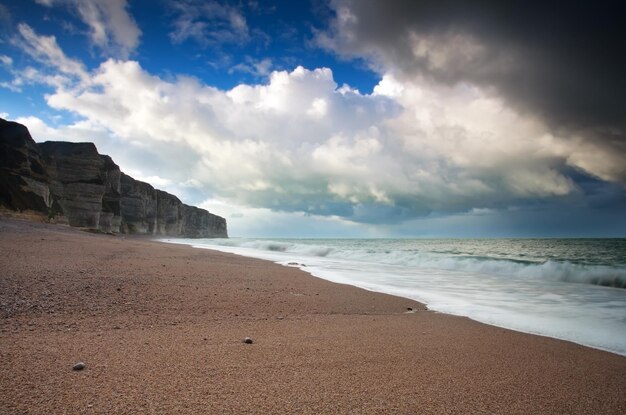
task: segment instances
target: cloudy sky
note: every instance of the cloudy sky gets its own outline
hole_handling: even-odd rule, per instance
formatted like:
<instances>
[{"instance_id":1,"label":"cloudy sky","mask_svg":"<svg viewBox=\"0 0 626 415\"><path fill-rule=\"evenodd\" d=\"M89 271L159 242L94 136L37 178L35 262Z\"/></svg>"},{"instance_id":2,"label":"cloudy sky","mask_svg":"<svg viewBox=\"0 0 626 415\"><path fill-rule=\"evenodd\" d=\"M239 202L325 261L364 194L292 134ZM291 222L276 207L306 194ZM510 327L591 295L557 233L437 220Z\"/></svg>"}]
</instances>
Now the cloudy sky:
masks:
<instances>
[{"instance_id":1,"label":"cloudy sky","mask_svg":"<svg viewBox=\"0 0 626 415\"><path fill-rule=\"evenodd\" d=\"M626 30L616 2L539 2L531 7L528 2L405 1L315 0L310 1L86 0L0 0L0 116L26 124L35 140L94 141L101 153L111 155L125 172L227 218L231 236L302 236L379 237L626 236Z\"/></svg>"}]
</instances>

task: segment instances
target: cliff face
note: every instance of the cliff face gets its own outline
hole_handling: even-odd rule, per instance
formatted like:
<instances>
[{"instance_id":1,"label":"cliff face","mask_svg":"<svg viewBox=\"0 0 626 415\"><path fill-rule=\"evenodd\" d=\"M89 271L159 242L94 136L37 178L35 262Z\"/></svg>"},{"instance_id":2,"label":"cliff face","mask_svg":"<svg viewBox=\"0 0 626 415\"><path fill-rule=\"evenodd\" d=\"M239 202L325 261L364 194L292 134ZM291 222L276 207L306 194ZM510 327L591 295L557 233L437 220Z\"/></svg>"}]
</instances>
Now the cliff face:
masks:
<instances>
[{"instance_id":1,"label":"cliff face","mask_svg":"<svg viewBox=\"0 0 626 415\"><path fill-rule=\"evenodd\" d=\"M99 220L99 227L102 231L109 232L120 232L121 220L121 172L119 168L109 156L101 155L102 167L102 177L104 188L104 193L102 199L102 208Z\"/></svg>"},{"instance_id":2,"label":"cliff face","mask_svg":"<svg viewBox=\"0 0 626 415\"><path fill-rule=\"evenodd\" d=\"M156 233L160 235L175 235L182 232L183 219L183 203L175 196L157 189L157 222Z\"/></svg>"},{"instance_id":3,"label":"cliff face","mask_svg":"<svg viewBox=\"0 0 626 415\"><path fill-rule=\"evenodd\" d=\"M25 215L30 215L36 217L47 218L49 213L52 209L52 203L49 186L49 178L44 167L39 148L30 135L26 127L22 125L0 119L0 205L14 211L20 211Z\"/></svg>"},{"instance_id":4,"label":"cliff face","mask_svg":"<svg viewBox=\"0 0 626 415\"><path fill-rule=\"evenodd\" d=\"M146 183L138 181L123 173L121 175L121 214L122 218L121 231L127 233L155 234L157 205L156 190L150 185Z\"/></svg>"},{"instance_id":5,"label":"cliff face","mask_svg":"<svg viewBox=\"0 0 626 415\"><path fill-rule=\"evenodd\" d=\"M46 142L38 145L50 180L49 187L55 202L59 204L64 215L70 226L88 228L99 229L100 217L102 210L103 197L105 189L103 177L103 162L94 144L90 143Z\"/></svg>"},{"instance_id":6,"label":"cliff face","mask_svg":"<svg viewBox=\"0 0 626 415\"><path fill-rule=\"evenodd\" d=\"M227 235L227 226L224 218L214 215L206 215L204 210L196 207L183 204L182 207L183 212L182 216L184 220L181 226L181 232L191 238L203 238L224 237L221 235Z\"/></svg>"},{"instance_id":7,"label":"cliff face","mask_svg":"<svg viewBox=\"0 0 626 415\"><path fill-rule=\"evenodd\" d=\"M193 238L227 237L227 228L225 219L211 214L203 209L183 204L177 197L168 193L154 188L147 183L136 180L122 172L121 177L121 231L127 233L143 233L167 236L174 236L183 235Z\"/></svg>"},{"instance_id":8,"label":"cliff face","mask_svg":"<svg viewBox=\"0 0 626 415\"><path fill-rule=\"evenodd\" d=\"M109 156L99 154L93 143L46 142L38 144L34 142L27 129L22 125L0 119L0 206L6 210L18 212L19 216L36 218L68 224L77 227L113 232L192 237L228 237L225 219L198 208L185 205L175 196L132 178L122 172Z\"/></svg>"}]
</instances>

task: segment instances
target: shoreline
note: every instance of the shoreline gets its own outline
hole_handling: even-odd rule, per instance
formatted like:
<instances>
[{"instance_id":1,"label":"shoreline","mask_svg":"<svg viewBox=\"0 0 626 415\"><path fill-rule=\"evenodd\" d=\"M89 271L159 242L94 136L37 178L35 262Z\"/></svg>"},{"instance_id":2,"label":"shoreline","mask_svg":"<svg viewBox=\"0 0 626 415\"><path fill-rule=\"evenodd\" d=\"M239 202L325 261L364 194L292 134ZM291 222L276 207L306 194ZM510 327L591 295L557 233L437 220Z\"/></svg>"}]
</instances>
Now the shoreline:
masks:
<instances>
[{"instance_id":1,"label":"shoreline","mask_svg":"<svg viewBox=\"0 0 626 415\"><path fill-rule=\"evenodd\" d=\"M59 227L0 219L1 276L0 365L0 412L5 413L254 413L479 413L623 413L625 409L626 357L560 340L495 327L461 317L429 311L414 301L323 280L300 270L257 259L136 238L91 234ZM71 366L81 359L87 369L74 373ZM253 337L253 345L241 343L245 336Z\"/></svg>"},{"instance_id":2,"label":"shoreline","mask_svg":"<svg viewBox=\"0 0 626 415\"><path fill-rule=\"evenodd\" d=\"M376 293L395 296L420 303L431 311L457 317L468 318L475 322L522 333L532 335L555 339L568 342L593 349L611 353L619 356L626 357L626 351L622 352L618 350L578 341L574 339L528 329L519 328L512 325L500 324L498 322L484 320L471 315L439 310L435 308L430 308L428 302L420 299L407 296L397 292L384 291L384 289L379 289L373 288L364 284L359 285L357 280L353 283L349 282L345 282L345 278L334 279L330 277L323 276L323 269L312 269L303 264L298 264L299 258L294 258L295 264L302 265L294 267L316 278L333 283L348 285ZM278 260L275 258L271 258L271 252L264 257L262 250L256 257L254 252L234 252L238 249L231 249L229 245L224 246L216 245L214 246L194 244L190 238L176 238L157 238L153 240L160 242L188 246L193 248L209 250L223 253L227 253L243 257L259 259L283 266L291 266L284 260ZM309 263L306 259L302 261ZM293 254L297 257L299 254Z\"/></svg>"}]
</instances>

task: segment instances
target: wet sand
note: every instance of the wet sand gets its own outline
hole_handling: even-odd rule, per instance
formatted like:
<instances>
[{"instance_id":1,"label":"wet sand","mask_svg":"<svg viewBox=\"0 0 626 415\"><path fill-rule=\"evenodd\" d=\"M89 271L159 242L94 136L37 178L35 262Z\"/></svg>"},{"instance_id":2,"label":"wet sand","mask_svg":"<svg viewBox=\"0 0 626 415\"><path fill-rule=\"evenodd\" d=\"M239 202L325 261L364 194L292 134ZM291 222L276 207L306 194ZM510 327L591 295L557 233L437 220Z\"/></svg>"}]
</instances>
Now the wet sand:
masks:
<instances>
[{"instance_id":1,"label":"wet sand","mask_svg":"<svg viewBox=\"0 0 626 415\"><path fill-rule=\"evenodd\" d=\"M413 301L320 280L297 269L223 253L155 242L142 238L90 234L58 226L1 219L0 228L0 414L154 414L267 413L358 414L475 413L520 414L537 413L626 414L626 357L548 338L524 334L426 310L424 306ZM71 368L79 360L87 365L81 372ZM241 342L248 335L254 344Z\"/></svg>"}]
</instances>

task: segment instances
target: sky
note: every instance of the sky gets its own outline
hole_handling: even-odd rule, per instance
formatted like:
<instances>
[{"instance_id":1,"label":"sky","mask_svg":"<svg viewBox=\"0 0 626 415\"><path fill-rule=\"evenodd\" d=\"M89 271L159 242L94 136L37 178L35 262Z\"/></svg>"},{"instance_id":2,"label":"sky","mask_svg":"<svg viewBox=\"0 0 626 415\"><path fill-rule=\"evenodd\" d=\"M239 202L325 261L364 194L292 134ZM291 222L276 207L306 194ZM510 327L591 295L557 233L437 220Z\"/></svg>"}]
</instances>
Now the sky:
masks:
<instances>
[{"instance_id":1,"label":"sky","mask_svg":"<svg viewBox=\"0 0 626 415\"><path fill-rule=\"evenodd\" d=\"M130 175L176 195L187 204L198 205L226 218L231 236L270 237L626 237L626 29L618 2L494 2L387 0L211 1L185 0L0 0L0 117L26 124L35 140L91 141Z\"/></svg>"}]
</instances>

